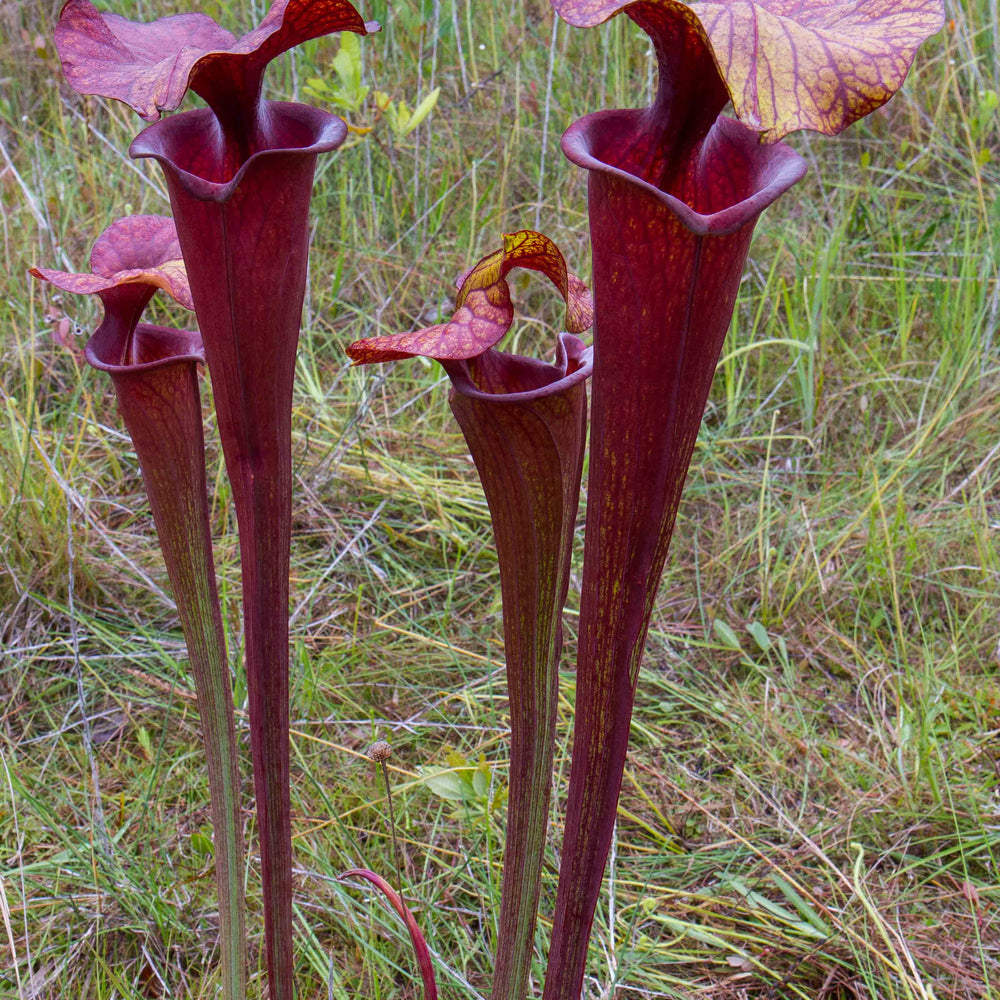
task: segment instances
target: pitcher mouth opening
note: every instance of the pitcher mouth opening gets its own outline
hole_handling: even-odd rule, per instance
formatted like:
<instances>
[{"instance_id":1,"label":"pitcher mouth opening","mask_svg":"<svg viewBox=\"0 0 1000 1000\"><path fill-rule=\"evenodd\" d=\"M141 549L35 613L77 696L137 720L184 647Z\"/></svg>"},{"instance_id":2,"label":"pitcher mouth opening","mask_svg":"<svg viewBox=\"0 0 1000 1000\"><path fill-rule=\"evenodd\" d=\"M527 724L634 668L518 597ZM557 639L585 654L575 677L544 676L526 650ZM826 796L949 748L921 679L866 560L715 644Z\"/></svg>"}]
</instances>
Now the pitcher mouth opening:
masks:
<instances>
[{"instance_id":1,"label":"pitcher mouth opening","mask_svg":"<svg viewBox=\"0 0 1000 1000\"><path fill-rule=\"evenodd\" d=\"M674 214L687 229L697 235L727 235L746 225L806 174L805 160L786 143L762 144L757 133L733 119L720 116L686 165L683 175L666 184L667 190L657 184L651 164L656 161L649 144L651 109L598 111L573 123L562 136L561 147L569 160L584 169L619 179L648 194Z\"/></svg>"},{"instance_id":2,"label":"pitcher mouth opening","mask_svg":"<svg viewBox=\"0 0 1000 1000\"><path fill-rule=\"evenodd\" d=\"M111 310L87 342L84 355L91 366L113 375L138 373L177 363L204 363L205 359L201 336L197 331L183 330L137 322L132 314L124 315Z\"/></svg>"},{"instance_id":3,"label":"pitcher mouth opening","mask_svg":"<svg viewBox=\"0 0 1000 1000\"><path fill-rule=\"evenodd\" d=\"M186 191L198 200L222 203L228 200L253 165L263 158L279 156L314 156L338 148L347 136L347 125L336 115L304 104L266 101L262 103L262 129L255 149L232 173L228 167L223 131L214 113L207 108L183 112L148 126L130 144L129 153L132 158L154 158L173 173Z\"/></svg>"},{"instance_id":4,"label":"pitcher mouth opening","mask_svg":"<svg viewBox=\"0 0 1000 1000\"><path fill-rule=\"evenodd\" d=\"M575 335L563 332L559 334L553 362L509 354L491 349L478 357L457 361L441 361L452 382L453 389L462 396L504 404L514 404L532 401L565 392L589 378L593 372L593 349ZM512 384L519 387L512 390Z\"/></svg>"}]
</instances>

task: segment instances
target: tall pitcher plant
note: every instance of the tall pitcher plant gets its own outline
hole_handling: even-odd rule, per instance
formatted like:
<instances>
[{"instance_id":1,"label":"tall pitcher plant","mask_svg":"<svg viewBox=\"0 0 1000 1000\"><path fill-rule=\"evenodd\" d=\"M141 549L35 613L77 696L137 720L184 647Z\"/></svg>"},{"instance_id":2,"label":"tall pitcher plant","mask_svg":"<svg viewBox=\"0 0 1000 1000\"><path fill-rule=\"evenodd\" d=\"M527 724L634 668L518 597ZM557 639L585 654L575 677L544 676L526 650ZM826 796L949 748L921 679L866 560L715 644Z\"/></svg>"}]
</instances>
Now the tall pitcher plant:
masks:
<instances>
[{"instance_id":1,"label":"tall pitcher plant","mask_svg":"<svg viewBox=\"0 0 1000 1000\"><path fill-rule=\"evenodd\" d=\"M942 0L734 0L685 4L672 0L551 0L558 14L572 25L589 28L623 12L650 35L660 74L653 104L646 109L598 111L569 126L561 142L569 160L587 170L595 310L591 443L572 760L554 927L546 969L544 1000L578 1000L581 994L589 937L613 831L641 657L688 466L734 304L754 225L761 212L805 174L805 163L781 138L799 128L834 134L883 104L902 84L917 47L943 25ZM719 114L731 100L736 120Z\"/></svg>"},{"instance_id":2,"label":"tall pitcher plant","mask_svg":"<svg viewBox=\"0 0 1000 1000\"><path fill-rule=\"evenodd\" d=\"M155 158L165 172L183 265L212 382L214 402L239 527L244 617L244 645L264 902L265 940L271 1000L293 1000L291 825L289 775L288 617L291 516L291 403L296 350L308 268L309 206L317 155L336 149L346 137L346 124L336 116L309 106L263 99L263 71L276 56L310 39L342 30L364 35L379 26L365 21L347 0L274 0L260 25L238 38L204 14L187 12L144 24L99 11L87 0L69 0L63 8L54 35L66 79L77 91L121 100L151 124L131 143L131 156ZM189 89L209 105L160 120L161 112L177 109ZM226 978L227 999L241 994L242 986Z\"/></svg>"},{"instance_id":3,"label":"tall pitcher plant","mask_svg":"<svg viewBox=\"0 0 1000 1000\"><path fill-rule=\"evenodd\" d=\"M802 128L833 135L886 102L903 83L917 47L944 22L941 0L729 0L686 5L675 0L552 0L557 13L573 26L591 27L623 12L650 36L659 67L658 89L650 108L600 111L572 124L561 141L568 159L587 170L594 282L594 328L591 441L572 762L555 918L544 988L544 1000L579 1000L592 924L612 837L641 657L687 471L733 307L754 227L761 213L805 174L805 162L781 137ZM501 923L492 1000L522 1000L527 994L527 963L534 913ZM490 498L505 606L505 638L511 644L507 604L521 570L536 550L532 534L523 532L514 558L504 558L500 540L508 514ZM426 346L427 331L353 344L348 353L357 361L388 360L420 353L442 357ZM511 809L506 844L537 843L544 835L545 817ZM512 784L518 771L518 644L507 652L512 714ZM504 891L517 884L524 859L505 852ZM455 350L474 351L450 324ZM483 475L474 440L463 424L471 451ZM535 796L548 787L547 775L536 777ZM464 283L457 304L469 314ZM720 115L731 101L736 118ZM530 504L519 515L530 521Z\"/></svg>"}]
</instances>

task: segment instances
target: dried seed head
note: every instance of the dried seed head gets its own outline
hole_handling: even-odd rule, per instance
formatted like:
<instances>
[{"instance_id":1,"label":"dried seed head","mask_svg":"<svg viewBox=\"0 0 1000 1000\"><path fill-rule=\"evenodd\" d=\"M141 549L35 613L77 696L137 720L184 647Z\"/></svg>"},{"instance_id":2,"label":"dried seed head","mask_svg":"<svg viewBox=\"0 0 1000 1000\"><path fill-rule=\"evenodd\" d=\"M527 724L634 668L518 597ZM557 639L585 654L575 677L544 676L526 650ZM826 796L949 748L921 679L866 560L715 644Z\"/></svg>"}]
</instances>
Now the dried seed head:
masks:
<instances>
[{"instance_id":1,"label":"dried seed head","mask_svg":"<svg viewBox=\"0 0 1000 1000\"><path fill-rule=\"evenodd\" d=\"M391 745L387 742L383 740L379 740L371 745L365 753L372 761L381 763L387 760L391 757L392 751Z\"/></svg>"}]
</instances>

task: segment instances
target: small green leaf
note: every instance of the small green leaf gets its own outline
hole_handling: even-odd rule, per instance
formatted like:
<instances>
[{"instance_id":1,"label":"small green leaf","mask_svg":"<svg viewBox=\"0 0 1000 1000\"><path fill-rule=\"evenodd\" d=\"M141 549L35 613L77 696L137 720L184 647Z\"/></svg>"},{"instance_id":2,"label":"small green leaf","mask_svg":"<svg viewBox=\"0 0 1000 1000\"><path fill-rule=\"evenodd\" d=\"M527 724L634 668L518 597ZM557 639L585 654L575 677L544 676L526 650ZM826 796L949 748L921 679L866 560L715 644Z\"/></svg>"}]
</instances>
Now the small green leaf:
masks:
<instances>
[{"instance_id":1,"label":"small green leaf","mask_svg":"<svg viewBox=\"0 0 1000 1000\"><path fill-rule=\"evenodd\" d=\"M315 94L318 96L331 94L332 89L325 79L317 77L311 77L306 80L304 87L307 92Z\"/></svg>"},{"instance_id":2,"label":"small green leaf","mask_svg":"<svg viewBox=\"0 0 1000 1000\"><path fill-rule=\"evenodd\" d=\"M484 759L472 774L472 788L474 793L477 798L485 802L488 798L491 777L488 763L487 765Z\"/></svg>"},{"instance_id":3,"label":"small green leaf","mask_svg":"<svg viewBox=\"0 0 1000 1000\"><path fill-rule=\"evenodd\" d=\"M777 642L779 660L784 667L789 668L791 667L791 663L789 657L787 645L783 636L779 636Z\"/></svg>"},{"instance_id":4,"label":"small green leaf","mask_svg":"<svg viewBox=\"0 0 1000 1000\"><path fill-rule=\"evenodd\" d=\"M747 627L747 631L754 640L762 653L767 654L770 650L772 645L766 629L761 622L753 621Z\"/></svg>"},{"instance_id":5,"label":"small green leaf","mask_svg":"<svg viewBox=\"0 0 1000 1000\"><path fill-rule=\"evenodd\" d=\"M410 111L405 101L390 99L386 104L384 111L385 116L394 134L399 138L405 137L410 116Z\"/></svg>"},{"instance_id":6,"label":"small green leaf","mask_svg":"<svg viewBox=\"0 0 1000 1000\"><path fill-rule=\"evenodd\" d=\"M503 786L495 792L489 806L489 813L493 814L499 811L506 805L508 798L508 786Z\"/></svg>"},{"instance_id":7,"label":"small green leaf","mask_svg":"<svg viewBox=\"0 0 1000 1000\"><path fill-rule=\"evenodd\" d=\"M191 834L191 845L195 853L207 857L211 857L214 853L214 846L211 837L202 830L197 830Z\"/></svg>"},{"instance_id":8,"label":"small green leaf","mask_svg":"<svg viewBox=\"0 0 1000 1000\"><path fill-rule=\"evenodd\" d=\"M406 127L404 134L408 134L415 130L427 117L436 105L440 92L441 87L437 87L424 97L410 115Z\"/></svg>"},{"instance_id":9,"label":"small green leaf","mask_svg":"<svg viewBox=\"0 0 1000 1000\"><path fill-rule=\"evenodd\" d=\"M727 648L738 652L742 652L742 648L739 639L730 626L720 619L716 619L713 624L713 630L717 639Z\"/></svg>"}]
</instances>

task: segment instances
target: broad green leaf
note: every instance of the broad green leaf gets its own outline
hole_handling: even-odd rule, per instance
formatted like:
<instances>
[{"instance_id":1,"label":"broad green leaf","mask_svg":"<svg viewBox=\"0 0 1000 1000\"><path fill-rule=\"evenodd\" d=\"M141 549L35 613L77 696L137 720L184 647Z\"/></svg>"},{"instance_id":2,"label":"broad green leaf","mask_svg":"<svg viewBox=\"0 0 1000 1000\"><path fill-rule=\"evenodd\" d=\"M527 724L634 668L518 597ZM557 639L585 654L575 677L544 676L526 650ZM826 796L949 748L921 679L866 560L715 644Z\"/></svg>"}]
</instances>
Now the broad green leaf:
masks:
<instances>
[{"instance_id":1,"label":"broad green leaf","mask_svg":"<svg viewBox=\"0 0 1000 1000\"><path fill-rule=\"evenodd\" d=\"M440 797L452 802L465 802L470 798L469 789L459 773L454 770L434 770L421 770L421 781Z\"/></svg>"}]
</instances>

